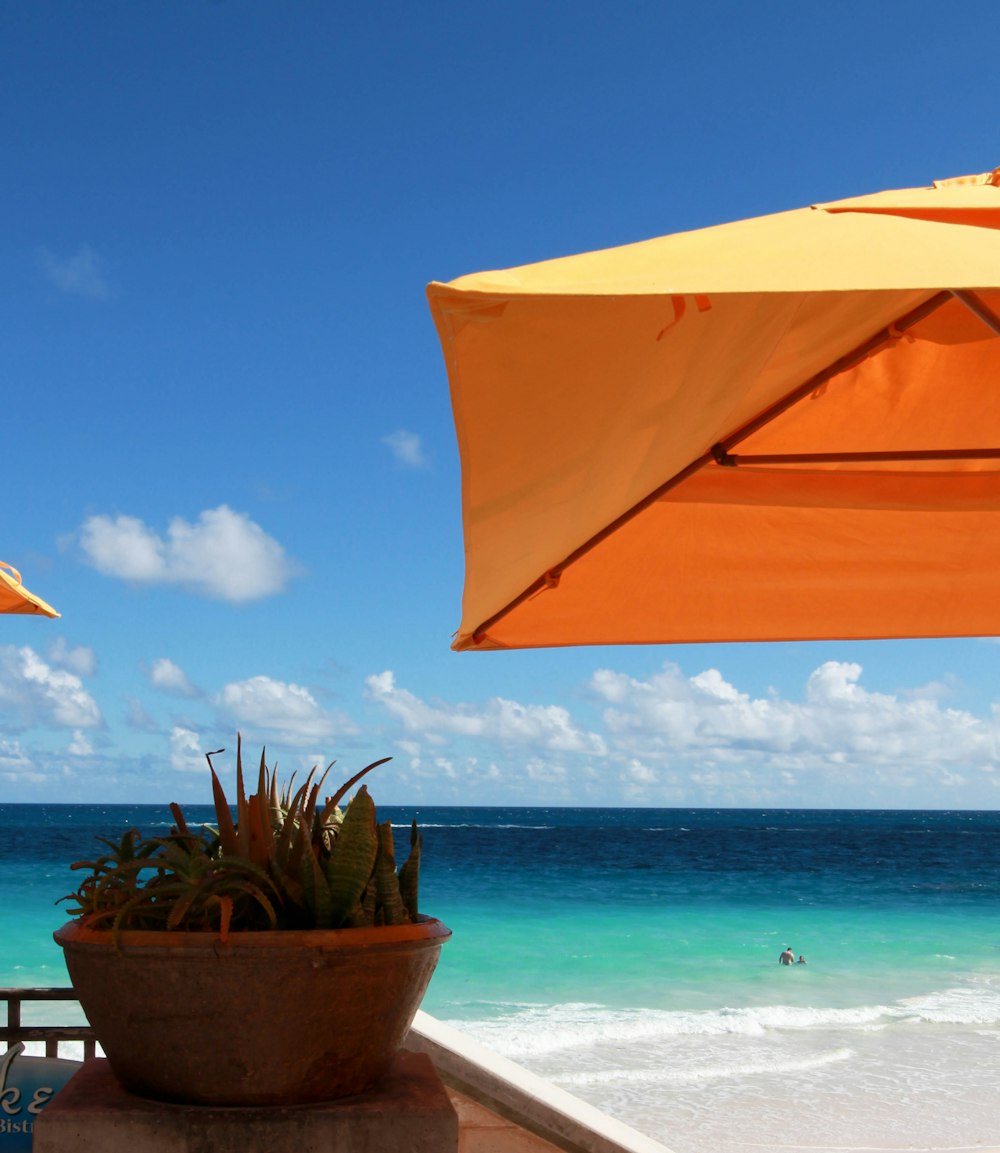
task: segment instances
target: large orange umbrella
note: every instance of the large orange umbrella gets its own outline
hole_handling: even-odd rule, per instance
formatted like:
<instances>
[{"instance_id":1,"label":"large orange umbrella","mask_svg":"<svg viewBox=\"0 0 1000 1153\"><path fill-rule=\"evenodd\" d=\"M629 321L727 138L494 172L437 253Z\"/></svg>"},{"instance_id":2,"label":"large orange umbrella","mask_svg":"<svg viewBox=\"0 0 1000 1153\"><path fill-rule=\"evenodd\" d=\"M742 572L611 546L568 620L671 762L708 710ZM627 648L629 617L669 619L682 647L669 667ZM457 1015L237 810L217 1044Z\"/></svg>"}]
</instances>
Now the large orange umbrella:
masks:
<instances>
[{"instance_id":1,"label":"large orange umbrella","mask_svg":"<svg viewBox=\"0 0 1000 1153\"><path fill-rule=\"evenodd\" d=\"M28 591L21 583L21 574L12 566L0 560L0 613L31 614L42 615L57 619L61 614L45 601Z\"/></svg>"},{"instance_id":2,"label":"large orange umbrella","mask_svg":"<svg viewBox=\"0 0 1000 1153\"><path fill-rule=\"evenodd\" d=\"M466 570L462 621L453 646L459 650L585 644L1000 634L1000 169L990 173L827 204L514 269L468 276L427 289L447 365L461 456Z\"/></svg>"}]
</instances>

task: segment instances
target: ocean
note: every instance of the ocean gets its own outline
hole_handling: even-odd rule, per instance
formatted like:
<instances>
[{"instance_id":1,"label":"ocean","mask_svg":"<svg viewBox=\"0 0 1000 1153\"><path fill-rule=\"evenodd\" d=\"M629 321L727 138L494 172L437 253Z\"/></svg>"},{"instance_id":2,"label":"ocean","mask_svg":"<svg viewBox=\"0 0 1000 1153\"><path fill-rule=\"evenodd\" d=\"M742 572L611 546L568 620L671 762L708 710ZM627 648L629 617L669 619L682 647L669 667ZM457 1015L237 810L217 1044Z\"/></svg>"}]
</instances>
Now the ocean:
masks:
<instances>
[{"instance_id":1,"label":"ocean","mask_svg":"<svg viewBox=\"0 0 1000 1153\"><path fill-rule=\"evenodd\" d=\"M481 1042L682 1153L893 1149L1000 1149L1000 812L617 809L381 808L379 815L405 826L416 816L424 835L420 906L453 929L422 1007ZM0 985L55 985L69 983L51 932L67 918L55 900L74 886L69 861L94 855L94 834L169 825L167 806L52 806L0 805ZM34 1020L67 1020L66 1006L37 1008ZM780 967L777 957L787 945L807 963ZM189 806L188 821L210 820L210 809Z\"/></svg>"}]
</instances>

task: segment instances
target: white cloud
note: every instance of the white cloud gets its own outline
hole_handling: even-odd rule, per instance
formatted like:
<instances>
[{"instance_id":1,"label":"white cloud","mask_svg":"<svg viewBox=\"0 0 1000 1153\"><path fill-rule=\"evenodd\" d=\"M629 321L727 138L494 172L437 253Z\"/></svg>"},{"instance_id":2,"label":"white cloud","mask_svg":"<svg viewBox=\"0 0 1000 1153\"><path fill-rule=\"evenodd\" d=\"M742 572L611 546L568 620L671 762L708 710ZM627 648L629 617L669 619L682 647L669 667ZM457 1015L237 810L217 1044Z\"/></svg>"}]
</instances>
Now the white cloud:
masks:
<instances>
[{"instance_id":1,"label":"white cloud","mask_svg":"<svg viewBox=\"0 0 1000 1153\"><path fill-rule=\"evenodd\" d=\"M50 662L80 676L91 676L95 673L97 664L94 650L87 646L78 646L71 649L63 637L59 637L47 646L46 654Z\"/></svg>"},{"instance_id":2,"label":"white cloud","mask_svg":"<svg viewBox=\"0 0 1000 1153\"><path fill-rule=\"evenodd\" d=\"M199 691L191 683L182 669L169 659L164 657L154 661L150 667L149 674L150 683L156 688L171 695L189 698L199 696Z\"/></svg>"},{"instance_id":3,"label":"white cloud","mask_svg":"<svg viewBox=\"0 0 1000 1153\"><path fill-rule=\"evenodd\" d=\"M95 700L84 687L80 678L69 671L56 669L48 664L30 647L0 646L0 725L4 722L5 714L16 717L15 724L23 728L43 724L60 728L79 729L94 728L102 724L102 716Z\"/></svg>"},{"instance_id":4,"label":"white cloud","mask_svg":"<svg viewBox=\"0 0 1000 1153\"><path fill-rule=\"evenodd\" d=\"M295 569L281 545L247 516L224 505L202 512L194 525L177 516L170 523L165 537L160 537L141 520L127 515L89 517L80 528L79 540L86 561L103 574L139 584L176 584L200 595L238 603L264 598L282 592Z\"/></svg>"},{"instance_id":5,"label":"white cloud","mask_svg":"<svg viewBox=\"0 0 1000 1153\"><path fill-rule=\"evenodd\" d=\"M929 682L923 685L901 690L903 696L909 699L922 699L943 700L955 696L958 689L958 679L951 675L946 675L942 680Z\"/></svg>"},{"instance_id":6,"label":"white cloud","mask_svg":"<svg viewBox=\"0 0 1000 1153\"><path fill-rule=\"evenodd\" d=\"M204 755L207 750L203 746L201 736L191 729L177 725L172 728L170 736L171 766L175 771L207 773L207 762Z\"/></svg>"},{"instance_id":7,"label":"white cloud","mask_svg":"<svg viewBox=\"0 0 1000 1153\"><path fill-rule=\"evenodd\" d=\"M525 762L524 769L531 782L545 784L562 784L568 775L565 766L553 763L541 758L530 758Z\"/></svg>"},{"instance_id":8,"label":"white cloud","mask_svg":"<svg viewBox=\"0 0 1000 1153\"><path fill-rule=\"evenodd\" d=\"M366 678L367 692L397 728L387 735L410 760L404 776L412 785L450 800L541 804L734 805L934 806L992 807L1000 796L1000 702L985 719L941 702L941 685L889 692L867 689L857 662L829 660L812 671L797 698L771 689L762 697L746 692L713 667L688 676L670 662L645 679L607 668L592 673L589 699L581 698L574 713L560 705L527 704L497 696L473 703L426 699L399 685L390 670ZM596 704L600 718L585 719Z\"/></svg>"},{"instance_id":9,"label":"white cloud","mask_svg":"<svg viewBox=\"0 0 1000 1153\"><path fill-rule=\"evenodd\" d=\"M139 519L123 515L113 518L101 515L92 517L85 521L80 530L80 543L89 562L100 572L138 583L154 583L168 580L165 544Z\"/></svg>"},{"instance_id":10,"label":"white cloud","mask_svg":"<svg viewBox=\"0 0 1000 1153\"><path fill-rule=\"evenodd\" d=\"M244 731L260 732L268 731L295 745L306 745L332 736L336 730L342 733L354 730L342 717L337 721L327 714L308 690L296 684L279 681L259 674L244 681L226 683L214 701L229 724Z\"/></svg>"},{"instance_id":11,"label":"white cloud","mask_svg":"<svg viewBox=\"0 0 1000 1153\"><path fill-rule=\"evenodd\" d=\"M87 737L81 730L78 729L73 731L73 737L67 751L73 756L82 757L93 755L93 747L90 741Z\"/></svg>"},{"instance_id":12,"label":"white cloud","mask_svg":"<svg viewBox=\"0 0 1000 1153\"><path fill-rule=\"evenodd\" d=\"M443 783L454 798L468 802L470 789L476 789L484 784L500 782L503 776L495 763L483 764L475 755L451 756L434 756L426 760L421 756L419 743L401 739L397 744L409 756L408 767L397 771L398 778L422 792L425 782L431 782L439 793ZM505 784L513 783L508 779Z\"/></svg>"},{"instance_id":13,"label":"white cloud","mask_svg":"<svg viewBox=\"0 0 1000 1153\"><path fill-rule=\"evenodd\" d=\"M424 738L433 741L448 735L477 738L505 745L538 748L553 752L603 756L606 752L605 742L598 734L585 731L574 724L567 708L554 705L526 705L499 697L492 698L480 705L460 704L430 705L407 690L397 687L393 672L387 671L366 678L368 693L401 722L408 732L422 734Z\"/></svg>"},{"instance_id":14,"label":"white cloud","mask_svg":"<svg viewBox=\"0 0 1000 1153\"><path fill-rule=\"evenodd\" d=\"M639 760L633 758L629 760L623 771L622 776L628 783L642 786L655 784L658 778L657 773L650 767Z\"/></svg>"},{"instance_id":15,"label":"white cloud","mask_svg":"<svg viewBox=\"0 0 1000 1153\"><path fill-rule=\"evenodd\" d=\"M410 468L426 468L428 463L419 435L405 430L398 430L381 438L383 443L389 447L395 459L398 463Z\"/></svg>"},{"instance_id":16,"label":"white cloud","mask_svg":"<svg viewBox=\"0 0 1000 1153\"><path fill-rule=\"evenodd\" d=\"M48 279L62 292L93 299L105 299L109 294L108 284L101 270L101 262L97 254L89 245L82 244L72 256L60 258L44 248L39 254L39 262Z\"/></svg>"},{"instance_id":17,"label":"white cloud","mask_svg":"<svg viewBox=\"0 0 1000 1153\"><path fill-rule=\"evenodd\" d=\"M644 752L672 750L681 754L694 750L727 749L733 741L744 747L759 744L771 749L794 742L793 715L785 705L770 699L752 699L725 681L717 670L711 669L687 679L676 665L668 664L646 683L606 669L596 671L590 687L611 706L604 711L604 720L617 745L642 756Z\"/></svg>"},{"instance_id":18,"label":"white cloud","mask_svg":"<svg viewBox=\"0 0 1000 1153\"><path fill-rule=\"evenodd\" d=\"M44 774L35 771L31 758L24 751L16 740L0 740L0 780L5 780L9 782L27 782L36 783L45 779Z\"/></svg>"},{"instance_id":19,"label":"white cloud","mask_svg":"<svg viewBox=\"0 0 1000 1153\"><path fill-rule=\"evenodd\" d=\"M570 707L494 696L462 701L422 696L400 685L389 669L365 679L366 696L381 713L377 744L397 752L393 779L430 803L703 805L930 807L996 807L1000 797L1000 701L981 717L957 706L962 685L946 675L917 688L868 686L857 661L828 661L815 668L796 691L747 691L715 667L690 675L671 663L641 678L608 667L596 670ZM360 731L311 687L262 675L229 682L210 696L198 692L183 668L161 656L147 666L151 686L179 698L203 697L204 715L173 715L172 727L154 722L137 696L121 702L132 730L170 734L170 762L177 771L205 773L205 749L231 744L238 730L254 764L262 744L285 768L323 766L339 751L330 744ZM30 647L0 646L0 778L24 784L56 772L55 753L2 741L30 728L62 729L58 765L86 764L88 777L98 771L94 732L103 725L100 709L77 671L95 668L92 650L55 642L44 660Z\"/></svg>"},{"instance_id":20,"label":"white cloud","mask_svg":"<svg viewBox=\"0 0 1000 1153\"><path fill-rule=\"evenodd\" d=\"M905 801L907 790L928 786L956 787L964 769L996 773L997 719L986 722L961 709L943 708L933 694L891 694L868 691L861 684L862 668L858 663L828 661L808 677L803 700L753 698L730 684L713 668L689 679L672 663L644 682L604 668L594 673L590 686L605 703L604 718L615 759L658 775L667 790L682 787L684 778L722 803L747 803L792 796L807 778L811 789L826 788L828 803L837 799L839 787L854 789L849 804L877 789L888 805ZM626 770L637 784L635 771ZM894 800L887 793L898 788Z\"/></svg>"},{"instance_id":21,"label":"white cloud","mask_svg":"<svg viewBox=\"0 0 1000 1153\"><path fill-rule=\"evenodd\" d=\"M436 773L452 780L458 779L459 774L452 760L445 757L436 757L433 763Z\"/></svg>"}]
</instances>

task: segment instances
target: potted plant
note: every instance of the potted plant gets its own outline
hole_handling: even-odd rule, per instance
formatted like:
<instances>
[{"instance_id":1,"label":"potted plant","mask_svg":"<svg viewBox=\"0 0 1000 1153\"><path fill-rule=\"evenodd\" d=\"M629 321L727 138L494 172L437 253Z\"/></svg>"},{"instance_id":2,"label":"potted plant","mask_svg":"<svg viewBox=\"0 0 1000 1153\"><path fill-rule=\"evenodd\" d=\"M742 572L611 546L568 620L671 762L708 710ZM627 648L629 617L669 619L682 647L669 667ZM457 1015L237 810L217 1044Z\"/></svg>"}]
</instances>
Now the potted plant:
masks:
<instances>
[{"instance_id":1,"label":"potted plant","mask_svg":"<svg viewBox=\"0 0 1000 1153\"><path fill-rule=\"evenodd\" d=\"M216 827L190 828L179 805L170 805L174 824L165 835L147 836L129 829L118 842L99 838L110 852L71 867L86 874L70 900L75 918L56 932L77 995L116 1076L129 1091L160 1100L205 1105L306 1104L352 1095L374 1084L388 1068L405 1037L450 931L439 921L419 914L417 904L421 836L413 822L408 859L397 872L391 823L378 823L374 804L364 784L342 808L340 804L362 777L389 758L368 765L321 803L326 773L316 780L316 769L294 793L293 780L283 789L261 754L256 791L247 796L238 737L235 820L209 753Z\"/></svg>"}]
</instances>

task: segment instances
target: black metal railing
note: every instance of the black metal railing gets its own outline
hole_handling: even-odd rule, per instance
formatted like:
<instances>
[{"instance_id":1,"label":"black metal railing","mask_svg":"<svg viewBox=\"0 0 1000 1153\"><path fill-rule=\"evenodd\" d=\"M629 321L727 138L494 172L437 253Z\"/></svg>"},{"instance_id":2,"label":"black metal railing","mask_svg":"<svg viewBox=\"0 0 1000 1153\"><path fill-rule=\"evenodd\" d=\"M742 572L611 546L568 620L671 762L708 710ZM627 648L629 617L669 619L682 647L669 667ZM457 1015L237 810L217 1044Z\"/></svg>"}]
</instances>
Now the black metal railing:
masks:
<instances>
[{"instance_id":1,"label":"black metal railing","mask_svg":"<svg viewBox=\"0 0 1000 1153\"><path fill-rule=\"evenodd\" d=\"M8 1046L19 1041L44 1042L46 1057L58 1057L60 1042L83 1042L84 1059L96 1056L96 1039L92 1028L88 1025L69 1026L29 1025L22 1023L22 1006L27 1002L78 1001L73 988L34 988L0 987L0 1002L7 1002L6 1026L0 1026L0 1042L6 1042Z\"/></svg>"}]
</instances>

